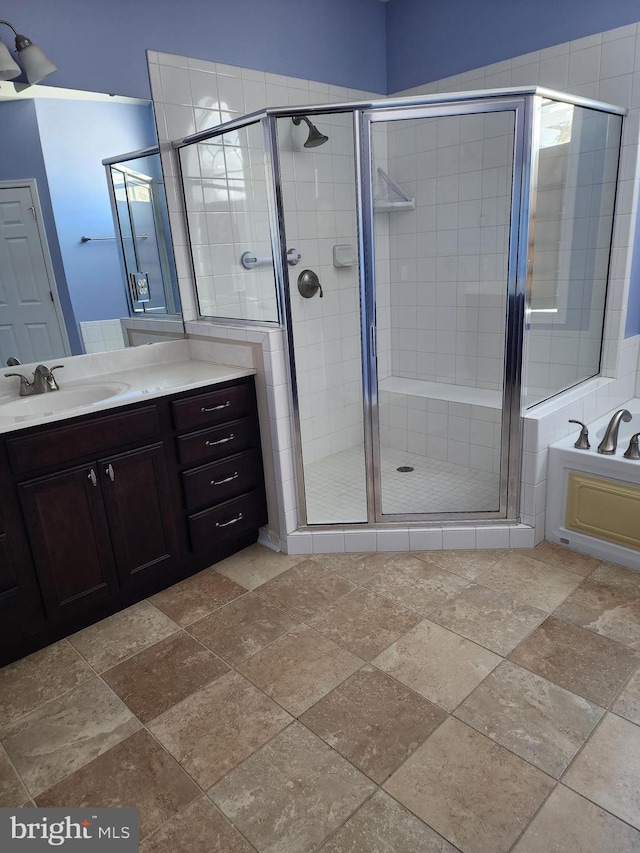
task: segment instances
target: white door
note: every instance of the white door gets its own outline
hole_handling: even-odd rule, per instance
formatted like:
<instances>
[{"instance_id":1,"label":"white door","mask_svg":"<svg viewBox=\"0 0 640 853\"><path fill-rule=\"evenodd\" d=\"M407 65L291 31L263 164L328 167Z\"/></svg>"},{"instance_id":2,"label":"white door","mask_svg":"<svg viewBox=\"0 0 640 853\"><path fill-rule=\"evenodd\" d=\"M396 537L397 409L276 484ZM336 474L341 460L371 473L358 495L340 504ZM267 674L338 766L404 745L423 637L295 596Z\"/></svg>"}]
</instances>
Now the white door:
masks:
<instances>
[{"instance_id":1,"label":"white door","mask_svg":"<svg viewBox=\"0 0 640 853\"><path fill-rule=\"evenodd\" d=\"M44 230L40 228L38 205L30 186L26 184L21 186L0 186L0 366L4 365L10 356L16 356L23 362L43 361L69 354L66 334L54 300L57 296L52 274L47 260Z\"/></svg>"}]
</instances>

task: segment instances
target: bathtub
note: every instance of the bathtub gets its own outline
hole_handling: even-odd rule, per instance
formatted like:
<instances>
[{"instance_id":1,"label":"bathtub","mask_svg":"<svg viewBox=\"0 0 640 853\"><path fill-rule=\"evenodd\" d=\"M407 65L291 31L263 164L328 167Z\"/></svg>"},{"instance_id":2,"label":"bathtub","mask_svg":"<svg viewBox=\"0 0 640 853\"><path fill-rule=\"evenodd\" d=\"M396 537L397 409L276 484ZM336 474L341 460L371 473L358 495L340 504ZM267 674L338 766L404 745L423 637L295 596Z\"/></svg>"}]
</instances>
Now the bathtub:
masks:
<instances>
[{"instance_id":1,"label":"bathtub","mask_svg":"<svg viewBox=\"0 0 640 853\"><path fill-rule=\"evenodd\" d=\"M569 436L549 447L545 538L552 542L565 545L587 554L640 570L640 460L627 460L623 455L633 434L640 431L640 399L631 399L617 408L627 408L632 414L632 421L620 425L616 453L612 456L597 454L597 447L614 412L609 413L588 426L591 447L589 451L575 449L574 444L579 434L579 427Z\"/></svg>"}]
</instances>

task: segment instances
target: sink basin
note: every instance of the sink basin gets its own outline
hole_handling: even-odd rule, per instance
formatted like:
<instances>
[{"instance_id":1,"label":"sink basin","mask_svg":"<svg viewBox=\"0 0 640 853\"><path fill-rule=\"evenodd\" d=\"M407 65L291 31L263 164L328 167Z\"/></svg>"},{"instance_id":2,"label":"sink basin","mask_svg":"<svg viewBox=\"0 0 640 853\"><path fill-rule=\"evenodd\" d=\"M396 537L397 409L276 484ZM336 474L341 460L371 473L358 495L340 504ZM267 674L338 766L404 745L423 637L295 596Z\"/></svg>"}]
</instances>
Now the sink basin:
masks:
<instances>
[{"instance_id":1,"label":"sink basin","mask_svg":"<svg viewBox=\"0 0 640 853\"><path fill-rule=\"evenodd\" d=\"M123 393L128 390L129 386L123 383L100 383L62 387L58 391L24 397L13 398L10 402L6 402L0 405L0 418L10 418L15 419L36 417L59 413L73 409L91 405Z\"/></svg>"}]
</instances>

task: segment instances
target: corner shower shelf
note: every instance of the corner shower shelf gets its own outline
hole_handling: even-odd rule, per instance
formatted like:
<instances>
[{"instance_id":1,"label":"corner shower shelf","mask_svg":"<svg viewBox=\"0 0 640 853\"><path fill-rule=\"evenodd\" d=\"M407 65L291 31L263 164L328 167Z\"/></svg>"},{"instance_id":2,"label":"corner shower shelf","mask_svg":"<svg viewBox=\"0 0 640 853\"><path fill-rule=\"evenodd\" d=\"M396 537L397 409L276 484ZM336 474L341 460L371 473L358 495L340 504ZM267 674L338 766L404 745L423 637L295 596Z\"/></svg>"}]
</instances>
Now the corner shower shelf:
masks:
<instances>
[{"instance_id":1,"label":"corner shower shelf","mask_svg":"<svg viewBox=\"0 0 640 853\"><path fill-rule=\"evenodd\" d=\"M379 179L379 190L373 200L373 207L374 211L384 211L388 212L396 210L402 210L415 209L415 198L410 198L395 181L394 182L381 167L377 167L377 171Z\"/></svg>"}]
</instances>

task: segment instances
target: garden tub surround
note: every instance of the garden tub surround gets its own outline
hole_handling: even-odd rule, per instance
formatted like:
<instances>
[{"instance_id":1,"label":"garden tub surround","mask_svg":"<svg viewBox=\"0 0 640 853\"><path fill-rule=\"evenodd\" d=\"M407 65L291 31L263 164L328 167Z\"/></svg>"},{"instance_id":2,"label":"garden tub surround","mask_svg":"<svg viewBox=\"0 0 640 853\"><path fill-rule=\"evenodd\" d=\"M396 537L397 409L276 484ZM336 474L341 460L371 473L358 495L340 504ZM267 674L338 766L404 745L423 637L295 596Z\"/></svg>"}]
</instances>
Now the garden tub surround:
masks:
<instances>
[{"instance_id":1,"label":"garden tub surround","mask_svg":"<svg viewBox=\"0 0 640 853\"><path fill-rule=\"evenodd\" d=\"M549 446L575 433L575 426L568 421L574 419L590 424L614 410L622 407L626 401L636 396L640 347L640 335L625 339L621 344L616 379L595 377L525 411L523 422L523 446L521 484L521 521L535 529L536 544L545 538L545 529Z\"/></svg>"},{"instance_id":2,"label":"garden tub surround","mask_svg":"<svg viewBox=\"0 0 640 853\"><path fill-rule=\"evenodd\" d=\"M122 351L61 359L59 363L64 369L55 373L60 390L39 395L19 397L19 379L4 379L0 399L0 432L8 432L118 407L177 392L205 386L254 374L255 369L229 366L192 358L192 349L188 341L176 341ZM10 373L20 372L29 378L35 368L35 363L4 369L3 377Z\"/></svg>"},{"instance_id":3,"label":"garden tub surround","mask_svg":"<svg viewBox=\"0 0 640 853\"><path fill-rule=\"evenodd\" d=\"M578 433L573 433L549 447L549 461L546 538L550 541L568 546L576 550L640 570L640 461L624 458L631 436L640 430L640 398L626 400L616 409L626 408L632 415L632 421L620 425L615 455L605 455L597 453L597 447L613 414L613 410L589 425L591 450L578 450L574 446Z\"/></svg>"}]
</instances>

